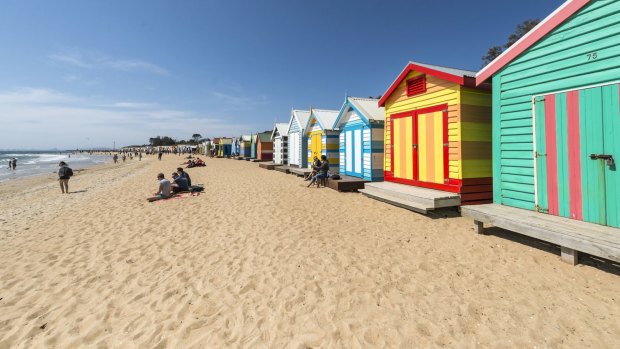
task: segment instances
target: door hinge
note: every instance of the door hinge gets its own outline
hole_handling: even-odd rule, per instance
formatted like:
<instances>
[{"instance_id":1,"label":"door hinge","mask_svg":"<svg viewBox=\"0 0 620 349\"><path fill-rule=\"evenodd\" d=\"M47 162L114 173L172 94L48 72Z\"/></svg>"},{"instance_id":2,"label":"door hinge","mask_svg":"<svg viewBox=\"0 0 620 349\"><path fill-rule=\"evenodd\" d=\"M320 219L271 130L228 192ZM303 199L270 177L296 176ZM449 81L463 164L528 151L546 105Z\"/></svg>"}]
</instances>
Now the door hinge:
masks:
<instances>
[{"instance_id":1,"label":"door hinge","mask_svg":"<svg viewBox=\"0 0 620 349\"><path fill-rule=\"evenodd\" d=\"M547 155L542 153L536 152L535 151L534 157L536 158L540 157L544 157Z\"/></svg>"},{"instance_id":2,"label":"door hinge","mask_svg":"<svg viewBox=\"0 0 620 349\"><path fill-rule=\"evenodd\" d=\"M448 147L449 145L449 143L443 143L444 148L445 147Z\"/></svg>"}]
</instances>

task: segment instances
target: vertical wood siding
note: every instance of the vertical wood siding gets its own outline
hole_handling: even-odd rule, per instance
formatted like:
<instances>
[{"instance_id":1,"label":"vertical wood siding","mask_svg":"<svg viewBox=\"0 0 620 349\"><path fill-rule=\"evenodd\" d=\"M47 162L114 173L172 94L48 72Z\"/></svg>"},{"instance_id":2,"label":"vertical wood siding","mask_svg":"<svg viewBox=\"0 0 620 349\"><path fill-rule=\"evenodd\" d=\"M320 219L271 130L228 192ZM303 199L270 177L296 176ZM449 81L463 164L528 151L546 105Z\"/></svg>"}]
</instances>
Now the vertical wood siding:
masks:
<instances>
[{"instance_id":1,"label":"vertical wood siding","mask_svg":"<svg viewBox=\"0 0 620 349\"><path fill-rule=\"evenodd\" d=\"M362 143L362 169L361 178L370 181L383 181L383 145L384 129L382 123L371 126L358 116L355 111L349 111L343 121L340 127L339 148L340 174L355 175L346 171L346 163L347 145L345 141L345 132L355 129L361 129Z\"/></svg>"}]
</instances>

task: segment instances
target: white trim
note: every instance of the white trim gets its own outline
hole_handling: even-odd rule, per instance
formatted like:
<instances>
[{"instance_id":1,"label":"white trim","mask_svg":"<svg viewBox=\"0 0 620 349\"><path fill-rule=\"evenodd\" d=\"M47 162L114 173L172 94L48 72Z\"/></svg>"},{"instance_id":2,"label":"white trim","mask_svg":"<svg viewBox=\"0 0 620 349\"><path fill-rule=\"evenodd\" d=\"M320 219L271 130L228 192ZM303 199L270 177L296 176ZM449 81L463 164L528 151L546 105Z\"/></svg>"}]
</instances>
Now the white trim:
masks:
<instances>
[{"instance_id":1,"label":"white trim","mask_svg":"<svg viewBox=\"0 0 620 349\"><path fill-rule=\"evenodd\" d=\"M501 54L475 74L476 78L483 73L490 67L496 63L496 61L500 60L511 51L520 44L520 43L528 38L535 33L538 29L552 18L559 12L575 0L568 0L549 15L538 24L525 35L522 37Z\"/></svg>"},{"instance_id":2,"label":"white trim","mask_svg":"<svg viewBox=\"0 0 620 349\"><path fill-rule=\"evenodd\" d=\"M535 203L534 211L539 212L537 211L538 205L538 190L537 185L538 181L537 174L537 158L536 153L537 155L536 140L536 106L535 101L536 97L534 95L532 98L532 108L533 130L533 141L534 163L534 191L535 199L534 203ZM501 160L501 153L500 155L500 162ZM501 170L499 175L501 176ZM501 177L500 179L501 182Z\"/></svg>"}]
</instances>

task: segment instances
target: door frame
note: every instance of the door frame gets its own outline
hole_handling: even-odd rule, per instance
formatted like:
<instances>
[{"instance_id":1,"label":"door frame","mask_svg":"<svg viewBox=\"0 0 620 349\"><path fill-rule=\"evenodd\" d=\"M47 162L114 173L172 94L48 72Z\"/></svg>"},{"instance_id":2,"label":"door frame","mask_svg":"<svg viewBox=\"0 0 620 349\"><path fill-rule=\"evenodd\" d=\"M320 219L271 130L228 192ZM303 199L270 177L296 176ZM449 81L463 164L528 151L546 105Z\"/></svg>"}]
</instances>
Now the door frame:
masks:
<instances>
[{"instance_id":1,"label":"door frame","mask_svg":"<svg viewBox=\"0 0 620 349\"><path fill-rule=\"evenodd\" d=\"M386 181L444 191L459 193L460 191L461 180L453 179L449 179L449 147L448 124L448 104L443 104L411 110L405 112L390 114L390 151L391 171L385 171L384 176ZM394 177L394 124L391 120L408 117L412 117L412 140L414 145L418 145L418 116L424 114L432 113L442 111L443 125L443 145L444 184L419 181L419 146L414 147L412 154L413 158L412 164L413 166L413 180Z\"/></svg>"},{"instance_id":2,"label":"door frame","mask_svg":"<svg viewBox=\"0 0 620 349\"><path fill-rule=\"evenodd\" d=\"M346 147L345 150L345 156L344 171L345 175L349 175L360 178L363 178L364 174L363 157L364 159L363 144L363 140L364 136L363 133L364 129L364 125L358 125L354 126L347 127L343 129L344 137L345 147L349 146L346 141L346 132L351 132L352 136L351 135L352 142L351 146L352 148L351 152L352 156L352 160L355 160L355 131L359 129L360 133L361 158L360 160L361 166L360 165L361 172L359 173L355 172L355 161L352 161L352 171L347 171L346 163L347 159L346 152Z\"/></svg>"}]
</instances>

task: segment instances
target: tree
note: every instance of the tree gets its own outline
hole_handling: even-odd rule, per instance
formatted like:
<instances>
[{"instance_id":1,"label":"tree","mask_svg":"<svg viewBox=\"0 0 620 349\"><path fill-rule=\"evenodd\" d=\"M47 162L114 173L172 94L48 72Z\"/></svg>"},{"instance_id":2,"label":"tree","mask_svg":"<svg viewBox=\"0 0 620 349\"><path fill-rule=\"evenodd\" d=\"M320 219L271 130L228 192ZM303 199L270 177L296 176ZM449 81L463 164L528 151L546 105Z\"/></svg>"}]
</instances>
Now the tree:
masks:
<instances>
[{"instance_id":1,"label":"tree","mask_svg":"<svg viewBox=\"0 0 620 349\"><path fill-rule=\"evenodd\" d=\"M192 135L192 139L194 143L198 143L202 137L201 134L196 133Z\"/></svg>"},{"instance_id":2,"label":"tree","mask_svg":"<svg viewBox=\"0 0 620 349\"><path fill-rule=\"evenodd\" d=\"M488 49L486 54L482 57L483 65L487 65L496 58L503 53L504 50L510 47L537 25L540 21L540 19L527 19L517 26L514 32L510 34L506 43L502 46L494 46Z\"/></svg>"},{"instance_id":3,"label":"tree","mask_svg":"<svg viewBox=\"0 0 620 349\"><path fill-rule=\"evenodd\" d=\"M161 137L162 136L158 136L153 138L149 138L149 144L152 146L168 146L175 145L176 141L172 138L167 136Z\"/></svg>"}]
</instances>

